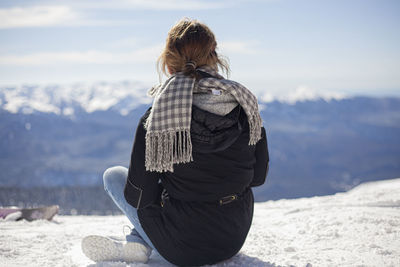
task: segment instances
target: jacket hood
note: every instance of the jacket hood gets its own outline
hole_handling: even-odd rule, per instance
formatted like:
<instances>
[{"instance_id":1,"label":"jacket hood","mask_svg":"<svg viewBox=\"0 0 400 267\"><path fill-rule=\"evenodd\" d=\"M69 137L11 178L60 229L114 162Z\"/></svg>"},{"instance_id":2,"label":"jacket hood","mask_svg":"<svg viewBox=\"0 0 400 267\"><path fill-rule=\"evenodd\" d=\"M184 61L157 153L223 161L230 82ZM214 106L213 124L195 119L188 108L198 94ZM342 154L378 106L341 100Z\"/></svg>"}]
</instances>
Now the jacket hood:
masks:
<instances>
[{"instance_id":1,"label":"jacket hood","mask_svg":"<svg viewBox=\"0 0 400 267\"><path fill-rule=\"evenodd\" d=\"M193 148L193 152L206 153L221 151L227 148L235 142L244 129L248 128L247 118L243 110L239 104L230 112L227 115L223 116L212 113L192 105L191 133Z\"/></svg>"}]
</instances>

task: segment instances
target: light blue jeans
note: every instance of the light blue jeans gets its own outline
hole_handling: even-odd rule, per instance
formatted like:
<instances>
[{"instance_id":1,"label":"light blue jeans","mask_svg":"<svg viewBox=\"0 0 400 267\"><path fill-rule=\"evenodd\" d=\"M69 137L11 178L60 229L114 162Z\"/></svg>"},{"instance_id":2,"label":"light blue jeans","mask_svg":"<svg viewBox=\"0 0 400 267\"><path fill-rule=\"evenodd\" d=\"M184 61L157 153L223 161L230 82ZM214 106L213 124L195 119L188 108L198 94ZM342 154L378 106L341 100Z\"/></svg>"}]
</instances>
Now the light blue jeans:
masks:
<instances>
[{"instance_id":1,"label":"light blue jeans","mask_svg":"<svg viewBox=\"0 0 400 267\"><path fill-rule=\"evenodd\" d=\"M120 209L128 218L134 227L132 230L131 234L126 236L126 240L129 242L139 242L144 244L152 248L154 252L158 253L154 246L143 229L138 218L137 209L129 204L126 200L124 196L124 188L127 180L128 172L128 168L121 166L116 166L107 169L104 173L103 178L104 186L105 190Z\"/></svg>"}]
</instances>

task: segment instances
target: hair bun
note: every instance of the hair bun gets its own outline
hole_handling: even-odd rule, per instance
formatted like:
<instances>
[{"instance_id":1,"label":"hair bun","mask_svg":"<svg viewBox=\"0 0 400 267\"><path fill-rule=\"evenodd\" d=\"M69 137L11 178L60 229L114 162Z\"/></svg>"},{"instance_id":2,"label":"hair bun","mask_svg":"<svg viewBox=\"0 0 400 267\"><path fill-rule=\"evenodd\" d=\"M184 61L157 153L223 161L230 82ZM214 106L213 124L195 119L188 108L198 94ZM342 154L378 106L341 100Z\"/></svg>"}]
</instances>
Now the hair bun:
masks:
<instances>
[{"instance_id":1,"label":"hair bun","mask_svg":"<svg viewBox=\"0 0 400 267\"><path fill-rule=\"evenodd\" d=\"M196 69L196 63L193 61L187 61L185 65L187 67L191 68Z\"/></svg>"},{"instance_id":2,"label":"hair bun","mask_svg":"<svg viewBox=\"0 0 400 267\"><path fill-rule=\"evenodd\" d=\"M187 61L185 65L184 72L185 74L189 75L193 75L195 72L197 66L196 62L192 61Z\"/></svg>"}]
</instances>

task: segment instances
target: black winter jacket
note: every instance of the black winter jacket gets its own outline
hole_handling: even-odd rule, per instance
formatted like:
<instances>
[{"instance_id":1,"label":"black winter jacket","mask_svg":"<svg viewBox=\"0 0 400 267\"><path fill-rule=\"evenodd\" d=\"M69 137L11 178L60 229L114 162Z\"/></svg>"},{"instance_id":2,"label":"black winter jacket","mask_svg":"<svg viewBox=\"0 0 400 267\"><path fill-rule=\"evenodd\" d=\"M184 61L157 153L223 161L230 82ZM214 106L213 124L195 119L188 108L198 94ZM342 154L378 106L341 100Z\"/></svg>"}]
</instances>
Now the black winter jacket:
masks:
<instances>
[{"instance_id":1,"label":"black winter jacket","mask_svg":"<svg viewBox=\"0 0 400 267\"><path fill-rule=\"evenodd\" d=\"M145 136L146 132L143 125L150 112L150 107L140 120L136 133L132 152L127 181L124 192L126 200L133 206L137 208L140 222L144 230L160 254L171 263L181 266L196 266L215 263L232 257L240 250L244 243L252 222L254 201L251 187L263 184L268 171L269 159L265 130L262 126L262 139L254 146L249 146L249 128L245 112L239 105L228 114L224 116L220 116L201 109L193 105L192 111L191 134L193 149L193 162L174 165L174 172L159 173L146 171L144 163L145 145Z\"/></svg>"}]
</instances>

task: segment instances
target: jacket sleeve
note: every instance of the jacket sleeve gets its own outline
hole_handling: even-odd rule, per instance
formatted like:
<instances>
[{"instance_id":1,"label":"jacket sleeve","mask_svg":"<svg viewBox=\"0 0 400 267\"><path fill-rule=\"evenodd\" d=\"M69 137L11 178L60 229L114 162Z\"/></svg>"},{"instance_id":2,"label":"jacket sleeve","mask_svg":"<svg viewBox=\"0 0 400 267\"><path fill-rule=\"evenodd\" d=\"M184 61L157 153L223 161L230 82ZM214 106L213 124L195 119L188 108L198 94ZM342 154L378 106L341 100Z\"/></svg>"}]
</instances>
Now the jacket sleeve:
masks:
<instances>
[{"instance_id":1,"label":"jacket sleeve","mask_svg":"<svg viewBox=\"0 0 400 267\"><path fill-rule=\"evenodd\" d=\"M157 201L161 193L161 189L159 183L161 173L146 171L145 166L145 139L146 131L144 127L144 123L150 112L150 107L145 114L140 120L136 130L135 137L131 154L130 164L129 165L127 181L124 190L124 194L125 198L129 204L138 209L143 208Z\"/></svg>"},{"instance_id":2,"label":"jacket sleeve","mask_svg":"<svg viewBox=\"0 0 400 267\"><path fill-rule=\"evenodd\" d=\"M256 145L255 155L256 157L256 162L254 168L254 176L250 186L255 187L253 186L258 186L264 184L269 168L269 155L267 141L266 132L264 127L262 127L262 131L261 140L258 141Z\"/></svg>"}]
</instances>

